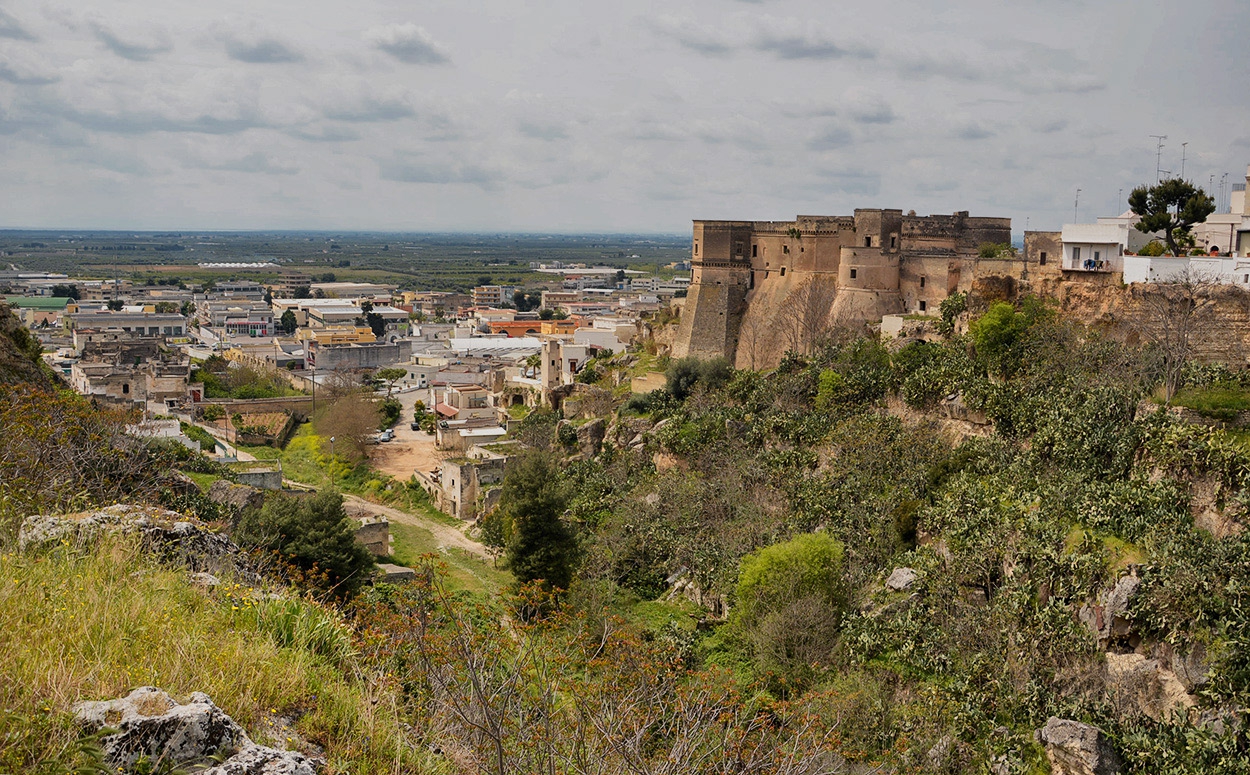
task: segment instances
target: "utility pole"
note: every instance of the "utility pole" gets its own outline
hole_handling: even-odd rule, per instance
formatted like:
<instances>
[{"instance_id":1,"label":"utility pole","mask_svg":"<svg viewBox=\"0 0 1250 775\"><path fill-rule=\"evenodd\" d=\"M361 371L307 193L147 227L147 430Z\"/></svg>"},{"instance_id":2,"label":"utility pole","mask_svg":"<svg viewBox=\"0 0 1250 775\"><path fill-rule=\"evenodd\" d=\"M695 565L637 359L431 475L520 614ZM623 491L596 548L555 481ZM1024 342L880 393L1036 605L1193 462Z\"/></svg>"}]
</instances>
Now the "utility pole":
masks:
<instances>
[{"instance_id":1,"label":"utility pole","mask_svg":"<svg viewBox=\"0 0 1250 775\"><path fill-rule=\"evenodd\" d=\"M1074 203L1074 223L1079 222L1079 218L1078 214L1079 208L1079 196L1083 189L1077 188L1076 191Z\"/></svg>"},{"instance_id":2,"label":"utility pole","mask_svg":"<svg viewBox=\"0 0 1250 775\"><path fill-rule=\"evenodd\" d=\"M1161 182L1161 153L1163 148L1165 147L1163 141L1167 139L1167 135L1149 135L1157 141L1156 179L1156 183Z\"/></svg>"},{"instance_id":3,"label":"utility pole","mask_svg":"<svg viewBox=\"0 0 1250 775\"><path fill-rule=\"evenodd\" d=\"M1184 180L1184 175L1186 156L1186 147L1188 143L1184 142L1182 145L1182 160L1180 176Z\"/></svg>"},{"instance_id":4,"label":"utility pole","mask_svg":"<svg viewBox=\"0 0 1250 775\"><path fill-rule=\"evenodd\" d=\"M1115 209L1117 213L1122 212L1118 209L1123 206L1122 187L1117 191L1116 205Z\"/></svg>"}]
</instances>

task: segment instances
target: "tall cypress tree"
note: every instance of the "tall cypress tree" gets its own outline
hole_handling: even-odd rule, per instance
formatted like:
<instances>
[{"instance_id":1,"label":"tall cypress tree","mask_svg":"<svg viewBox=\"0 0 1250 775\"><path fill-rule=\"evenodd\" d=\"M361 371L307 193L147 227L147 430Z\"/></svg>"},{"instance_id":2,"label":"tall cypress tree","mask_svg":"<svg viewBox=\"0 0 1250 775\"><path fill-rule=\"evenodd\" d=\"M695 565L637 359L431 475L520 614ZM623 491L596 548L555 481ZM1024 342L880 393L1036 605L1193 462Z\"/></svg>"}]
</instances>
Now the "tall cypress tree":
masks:
<instances>
[{"instance_id":1,"label":"tall cypress tree","mask_svg":"<svg viewBox=\"0 0 1250 775\"><path fill-rule=\"evenodd\" d=\"M575 545L572 535L560 517L566 507L566 499L559 485L556 468L547 454L531 453L518 458L506 476L500 505L512 529L506 552L507 564L520 584L542 579L549 587L567 589L570 583Z\"/></svg>"}]
</instances>

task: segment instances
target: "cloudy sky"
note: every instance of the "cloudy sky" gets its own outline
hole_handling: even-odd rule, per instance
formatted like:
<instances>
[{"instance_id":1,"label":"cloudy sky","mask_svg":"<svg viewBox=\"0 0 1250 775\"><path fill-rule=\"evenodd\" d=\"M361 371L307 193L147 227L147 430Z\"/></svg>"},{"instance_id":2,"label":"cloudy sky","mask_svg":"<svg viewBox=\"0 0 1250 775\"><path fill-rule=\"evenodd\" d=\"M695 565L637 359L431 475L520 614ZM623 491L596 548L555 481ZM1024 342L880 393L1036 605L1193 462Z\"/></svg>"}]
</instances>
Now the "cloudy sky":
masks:
<instances>
[{"instance_id":1,"label":"cloudy sky","mask_svg":"<svg viewBox=\"0 0 1250 775\"><path fill-rule=\"evenodd\" d=\"M1155 134L1167 135L1162 167L1179 171L1182 142L1187 142L1186 176L1205 186L1211 175L1242 183L1250 152L1250 3L1245 0L1011 0L831 2L827 0L683 0L601 3L578 0L370 0L73 2L16 0L0 5L0 227L164 229L255 228L685 232L696 218L788 219L797 214L842 214L863 206L1011 216L1017 232L1070 222L1078 186L1082 219L1118 211L1117 191L1155 178Z\"/></svg>"}]
</instances>

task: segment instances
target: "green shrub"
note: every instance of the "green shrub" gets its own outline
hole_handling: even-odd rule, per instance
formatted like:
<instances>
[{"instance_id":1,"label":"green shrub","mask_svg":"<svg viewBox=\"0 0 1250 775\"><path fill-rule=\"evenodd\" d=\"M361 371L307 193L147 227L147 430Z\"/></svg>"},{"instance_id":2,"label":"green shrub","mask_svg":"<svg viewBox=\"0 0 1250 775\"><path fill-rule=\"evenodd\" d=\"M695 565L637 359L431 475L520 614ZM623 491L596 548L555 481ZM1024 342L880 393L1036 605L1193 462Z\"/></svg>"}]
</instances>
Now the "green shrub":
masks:
<instances>
[{"instance_id":1,"label":"green shrub","mask_svg":"<svg viewBox=\"0 0 1250 775\"><path fill-rule=\"evenodd\" d=\"M356 523L345 514L342 495L332 491L324 491L305 499L287 496L270 497L262 508L244 513L233 536L240 544L275 552L285 561L304 573L309 584L337 598L350 597L369 581L374 567L373 557L355 538Z\"/></svg>"},{"instance_id":2,"label":"green shrub","mask_svg":"<svg viewBox=\"0 0 1250 775\"><path fill-rule=\"evenodd\" d=\"M379 402L381 417L379 426L379 430L383 430L392 426L399 421L402 414L402 404L398 399L389 397Z\"/></svg>"},{"instance_id":3,"label":"green shrub","mask_svg":"<svg viewBox=\"0 0 1250 775\"><path fill-rule=\"evenodd\" d=\"M774 688L795 689L806 685L826 662L835 645L846 603L842 569L844 546L826 533L809 533L759 550L742 558L730 625L740 638L750 644L758 668L771 677Z\"/></svg>"},{"instance_id":4,"label":"green shrub","mask_svg":"<svg viewBox=\"0 0 1250 775\"><path fill-rule=\"evenodd\" d=\"M697 385L701 385L708 390L716 390L725 385L733 377L733 367L727 358L721 357L705 360L694 357L688 357L672 362L666 370L667 389L677 400L683 400L691 394Z\"/></svg>"}]
</instances>

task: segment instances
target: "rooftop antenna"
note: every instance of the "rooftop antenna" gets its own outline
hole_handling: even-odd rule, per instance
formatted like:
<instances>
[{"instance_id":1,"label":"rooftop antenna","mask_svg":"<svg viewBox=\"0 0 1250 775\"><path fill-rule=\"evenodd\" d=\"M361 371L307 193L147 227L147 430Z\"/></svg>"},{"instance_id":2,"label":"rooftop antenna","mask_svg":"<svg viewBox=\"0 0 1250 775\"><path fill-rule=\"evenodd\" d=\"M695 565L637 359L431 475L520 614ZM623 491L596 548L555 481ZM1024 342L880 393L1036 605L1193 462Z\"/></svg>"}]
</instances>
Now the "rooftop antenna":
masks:
<instances>
[{"instance_id":1,"label":"rooftop antenna","mask_svg":"<svg viewBox=\"0 0 1250 775\"><path fill-rule=\"evenodd\" d=\"M1079 221L1078 213L1079 207L1079 196L1082 191L1082 188L1077 188L1076 191L1074 203L1074 223Z\"/></svg>"},{"instance_id":2,"label":"rooftop antenna","mask_svg":"<svg viewBox=\"0 0 1250 775\"><path fill-rule=\"evenodd\" d=\"M1149 136L1157 140L1156 182L1157 183L1161 181L1161 153L1163 148L1165 147L1163 141L1167 139L1167 135L1151 135Z\"/></svg>"},{"instance_id":3,"label":"rooftop antenna","mask_svg":"<svg viewBox=\"0 0 1250 775\"><path fill-rule=\"evenodd\" d=\"M1119 207L1123 206L1122 203L1124 202L1122 195L1123 190L1122 187L1118 189L1115 209L1118 215L1119 211Z\"/></svg>"},{"instance_id":4,"label":"rooftop antenna","mask_svg":"<svg viewBox=\"0 0 1250 775\"><path fill-rule=\"evenodd\" d=\"M1180 176L1184 180L1184 173L1186 157L1186 147L1188 143L1184 142L1182 145L1182 160Z\"/></svg>"}]
</instances>

